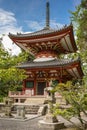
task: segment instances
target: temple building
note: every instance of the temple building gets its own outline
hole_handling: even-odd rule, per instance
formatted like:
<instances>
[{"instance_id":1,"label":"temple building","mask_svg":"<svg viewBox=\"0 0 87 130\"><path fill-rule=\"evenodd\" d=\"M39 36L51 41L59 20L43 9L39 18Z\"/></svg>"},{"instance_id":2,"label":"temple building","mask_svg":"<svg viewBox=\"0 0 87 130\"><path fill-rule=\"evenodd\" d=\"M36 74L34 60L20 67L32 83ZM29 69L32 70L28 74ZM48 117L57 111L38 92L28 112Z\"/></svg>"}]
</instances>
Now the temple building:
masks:
<instances>
[{"instance_id":1,"label":"temple building","mask_svg":"<svg viewBox=\"0 0 87 130\"><path fill-rule=\"evenodd\" d=\"M75 41L73 31L73 27L71 23L69 26L65 26L61 29L53 29L50 27L49 2L47 2L46 5L46 26L41 30L31 33L25 34L17 33L17 35L16 35L9 33L9 36L12 41L18 46L22 49L28 52L34 56L36 58L33 60L28 61L25 63L21 63L18 67L19 69L23 69L26 70L26 74L28 75L28 78L23 80L23 92L22 94L30 96L41 95L45 95L45 88L49 86L49 81L51 80L55 80L59 82L57 83L69 81L75 79L82 79L83 75L82 69L81 66L81 62L79 58L74 60L68 59L64 59L60 58L61 55L65 55L71 53L76 53L77 49L77 47Z\"/></svg>"}]
</instances>

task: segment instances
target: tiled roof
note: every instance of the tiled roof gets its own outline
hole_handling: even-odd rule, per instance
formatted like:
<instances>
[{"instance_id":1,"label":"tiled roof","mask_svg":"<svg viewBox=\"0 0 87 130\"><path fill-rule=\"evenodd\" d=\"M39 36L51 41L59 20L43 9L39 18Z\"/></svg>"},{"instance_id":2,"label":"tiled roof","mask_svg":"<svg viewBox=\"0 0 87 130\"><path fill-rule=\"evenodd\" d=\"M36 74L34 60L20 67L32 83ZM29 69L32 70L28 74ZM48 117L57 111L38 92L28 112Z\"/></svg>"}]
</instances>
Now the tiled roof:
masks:
<instances>
[{"instance_id":1,"label":"tiled roof","mask_svg":"<svg viewBox=\"0 0 87 130\"><path fill-rule=\"evenodd\" d=\"M62 59L64 60L60 59L55 59L55 60L43 62L37 62L29 61L25 63L23 63L17 66L19 68L45 68L58 66L57 67L67 66L75 62L79 62L78 58L77 60L66 60Z\"/></svg>"},{"instance_id":2,"label":"tiled roof","mask_svg":"<svg viewBox=\"0 0 87 130\"><path fill-rule=\"evenodd\" d=\"M63 28L59 29L53 29L49 27L50 28L44 28L41 30L31 33L27 33L23 34L21 33L13 34L9 33L9 38L10 36L17 37L25 37L38 36L52 33L60 32L69 28L70 27L72 27L72 25L68 25L70 26L64 26Z\"/></svg>"}]
</instances>

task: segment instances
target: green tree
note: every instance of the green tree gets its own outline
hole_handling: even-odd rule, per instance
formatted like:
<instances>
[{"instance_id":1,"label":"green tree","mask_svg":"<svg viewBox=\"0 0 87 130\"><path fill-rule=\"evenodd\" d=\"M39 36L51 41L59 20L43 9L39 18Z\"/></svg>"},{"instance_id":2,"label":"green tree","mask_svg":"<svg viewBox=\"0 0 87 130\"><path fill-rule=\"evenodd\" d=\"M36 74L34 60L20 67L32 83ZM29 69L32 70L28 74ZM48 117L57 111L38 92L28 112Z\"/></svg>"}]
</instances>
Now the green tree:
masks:
<instances>
[{"instance_id":1,"label":"green tree","mask_svg":"<svg viewBox=\"0 0 87 130\"><path fill-rule=\"evenodd\" d=\"M87 48L86 50L87 46L87 0L81 0L80 6L79 4L76 8L76 11L75 12L71 12L72 15L71 19L74 26L75 32L75 34L77 38L76 40L78 48L79 48L79 51L78 52L81 58L83 65L84 74L87 75Z\"/></svg>"},{"instance_id":2,"label":"green tree","mask_svg":"<svg viewBox=\"0 0 87 130\"><path fill-rule=\"evenodd\" d=\"M0 96L1 98L6 96L8 95L8 91L11 90L17 90L21 89L22 85L22 83L23 79L24 79L26 78L25 71L21 69L20 71L17 67L16 69L16 67L19 63L25 61L27 59L28 55L27 53L23 52L21 53L17 56L13 56L8 53L2 45L2 43L0 43Z\"/></svg>"},{"instance_id":3,"label":"green tree","mask_svg":"<svg viewBox=\"0 0 87 130\"><path fill-rule=\"evenodd\" d=\"M87 102L86 104L87 100L87 48L86 50L87 46L87 0L81 0L80 6L79 4L76 8L76 10L75 12L71 12L72 16L71 19L74 26L75 33L77 46L78 46L78 51L76 55L74 54L68 56L71 58L75 57L74 58L79 55L81 58L83 71L84 73L83 82L79 81L77 83L77 80L72 82L67 82L65 85L64 83L58 84L57 88L56 86L56 91L60 92L62 96L66 99L71 106L71 107L66 110L62 111L64 110L61 111L58 106L54 107L54 114L60 114L64 116L65 118L69 119L74 116L78 118L82 126L81 130L82 129L84 130L86 129L84 123L83 119L82 118L81 113L85 113L84 114L87 118L87 112L86 114L87 108Z\"/></svg>"},{"instance_id":4,"label":"green tree","mask_svg":"<svg viewBox=\"0 0 87 130\"><path fill-rule=\"evenodd\" d=\"M70 121L72 120L69 120L73 117L74 117L78 118L81 124L81 128L79 128L83 130L87 129L85 127L85 123L82 117L82 112L87 118L87 111L86 113L87 109L87 86L83 85L80 84L80 82L76 82L76 84L74 80L73 82L68 81L68 82L64 84L65 83L59 83L56 87L56 91L58 91L62 96L65 100L67 100L70 105L70 107L65 110L63 110L59 109L58 104L55 108L54 106L54 115L60 114ZM75 126L77 125L75 124L74 124Z\"/></svg>"}]
</instances>

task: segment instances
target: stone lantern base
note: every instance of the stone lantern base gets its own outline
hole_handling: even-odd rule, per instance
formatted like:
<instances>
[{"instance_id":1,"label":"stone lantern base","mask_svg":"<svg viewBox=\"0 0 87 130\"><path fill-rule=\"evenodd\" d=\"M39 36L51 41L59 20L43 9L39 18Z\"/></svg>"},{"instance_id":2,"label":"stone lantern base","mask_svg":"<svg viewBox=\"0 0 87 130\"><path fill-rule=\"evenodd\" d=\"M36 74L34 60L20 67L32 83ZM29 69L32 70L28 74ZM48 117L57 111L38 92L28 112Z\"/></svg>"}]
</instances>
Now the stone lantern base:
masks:
<instances>
[{"instance_id":1,"label":"stone lantern base","mask_svg":"<svg viewBox=\"0 0 87 130\"><path fill-rule=\"evenodd\" d=\"M43 128L43 130L46 129L44 130L49 130L47 129L52 130L58 130L64 128L65 128L64 123L60 121L57 121L59 120L55 117L57 116L53 116L50 112L48 115L47 113L44 119L39 121L38 124L39 122L39 127Z\"/></svg>"},{"instance_id":2,"label":"stone lantern base","mask_svg":"<svg viewBox=\"0 0 87 130\"><path fill-rule=\"evenodd\" d=\"M57 119L55 115L54 117L50 112L49 114L46 114L45 118L43 120L48 123L54 123L59 121Z\"/></svg>"},{"instance_id":3,"label":"stone lantern base","mask_svg":"<svg viewBox=\"0 0 87 130\"><path fill-rule=\"evenodd\" d=\"M5 112L4 117L9 117L7 118L13 117L12 113L11 112L12 104L12 100L8 98L6 98L5 100L4 98L5 106Z\"/></svg>"},{"instance_id":4,"label":"stone lantern base","mask_svg":"<svg viewBox=\"0 0 87 130\"><path fill-rule=\"evenodd\" d=\"M17 106L17 114L15 118L18 119L26 119L25 114L25 107L23 106Z\"/></svg>"},{"instance_id":5,"label":"stone lantern base","mask_svg":"<svg viewBox=\"0 0 87 130\"><path fill-rule=\"evenodd\" d=\"M10 105L6 105L5 108L5 112L4 117L8 117L9 118L14 116L11 114L11 106Z\"/></svg>"},{"instance_id":6,"label":"stone lantern base","mask_svg":"<svg viewBox=\"0 0 87 130\"><path fill-rule=\"evenodd\" d=\"M42 130L46 129L44 130L59 130L63 128L65 128L64 123L63 123L59 121L54 123L48 122L43 121L45 120L41 120L37 123L39 123L39 127L42 128L44 129Z\"/></svg>"}]
</instances>

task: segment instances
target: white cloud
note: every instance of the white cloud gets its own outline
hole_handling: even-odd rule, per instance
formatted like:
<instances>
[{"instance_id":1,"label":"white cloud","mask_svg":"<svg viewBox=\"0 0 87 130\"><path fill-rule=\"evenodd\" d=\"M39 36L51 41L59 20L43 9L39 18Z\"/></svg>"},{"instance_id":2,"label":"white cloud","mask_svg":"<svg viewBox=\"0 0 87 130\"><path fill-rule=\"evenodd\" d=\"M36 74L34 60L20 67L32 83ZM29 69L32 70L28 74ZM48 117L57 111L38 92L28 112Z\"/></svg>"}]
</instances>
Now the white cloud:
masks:
<instances>
[{"instance_id":1,"label":"white cloud","mask_svg":"<svg viewBox=\"0 0 87 130\"><path fill-rule=\"evenodd\" d=\"M13 54L11 55L17 55L20 51L19 47L18 47L14 44L12 44L12 42L8 36L8 34L9 32L14 34L18 32L21 33L19 32L23 33L21 25L20 27L18 27L16 17L15 19L15 14L11 12L6 11L2 9L0 9L0 35L5 34L5 36L3 36L3 40L2 43L3 43L5 48L11 53ZM44 28L45 26L45 22L41 21L42 22L32 21L26 21L27 24L31 32L32 31L36 31ZM51 27L55 29L55 28L60 29L62 26L63 28L63 25L59 23L56 22L56 20L51 20L50 23Z\"/></svg>"},{"instance_id":2,"label":"white cloud","mask_svg":"<svg viewBox=\"0 0 87 130\"><path fill-rule=\"evenodd\" d=\"M2 9L0 9L0 26L11 24L15 23L16 21L16 20L13 13L12 12L8 12Z\"/></svg>"},{"instance_id":3,"label":"white cloud","mask_svg":"<svg viewBox=\"0 0 87 130\"><path fill-rule=\"evenodd\" d=\"M26 21L27 24L30 29L30 30L35 31L39 30L43 28L43 23L42 22L32 21Z\"/></svg>"},{"instance_id":4,"label":"white cloud","mask_svg":"<svg viewBox=\"0 0 87 130\"><path fill-rule=\"evenodd\" d=\"M51 27L55 29L59 29L63 27L64 25L60 23L57 23L56 20L51 20L50 23Z\"/></svg>"},{"instance_id":5,"label":"white cloud","mask_svg":"<svg viewBox=\"0 0 87 130\"><path fill-rule=\"evenodd\" d=\"M6 35L3 37L3 41L2 42L4 46L9 53L13 55L18 55L21 51L19 47L15 44L13 44L10 38Z\"/></svg>"},{"instance_id":6,"label":"white cloud","mask_svg":"<svg viewBox=\"0 0 87 130\"><path fill-rule=\"evenodd\" d=\"M21 26L20 28L16 28L18 27L7 25L9 26L4 26L0 27L0 34L9 34L9 32L15 34L18 32L23 32L20 30L22 30Z\"/></svg>"},{"instance_id":7,"label":"white cloud","mask_svg":"<svg viewBox=\"0 0 87 130\"><path fill-rule=\"evenodd\" d=\"M20 51L19 47L18 47L15 45L13 45L11 40L9 39L8 34L9 32L13 33L22 32L22 27L18 27L17 25L17 21L14 14L11 12L6 11L2 9L0 9L0 35L1 37L3 33L5 36L3 36L3 40L2 43L3 43L5 48L13 54L11 55L17 55ZM10 51L11 50L13 51Z\"/></svg>"},{"instance_id":8,"label":"white cloud","mask_svg":"<svg viewBox=\"0 0 87 130\"><path fill-rule=\"evenodd\" d=\"M21 32L22 31L22 27L18 27L17 25L17 21L14 14L11 12L6 11L2 9L0 9L0 34L4 33L2 34L8 34L9 32L16 33L17 32Z\"/></svg>"},{"instance_id":9,"label":"white cloud","mask_svg":"<svg viewBox=\"0 0 87 130\"><path fill-rule=\"evenodd\" d=\"M81 2L81 0L73 0L73 3L74 7L78 6Z\"/></svg>"},{"instance_id":10,"label":"white cloud","mask_svg":"<svg viewBox=\"0 0 87 130\"><path fill-rule=\"evenodd\" d=\"M30 29L30 30L35 31L42 29L45 27L45 23L44 22L32 21L27 21L27 24ZM56 20L50 20L50 27L55 29L59 29L63 27L64 25L56 22Z\"/></svg>"}]
</instances>

